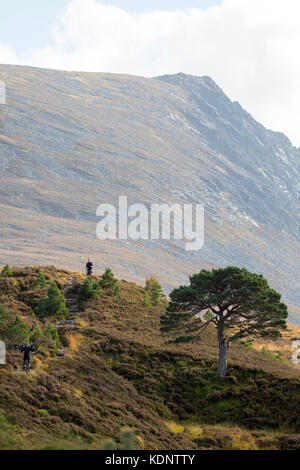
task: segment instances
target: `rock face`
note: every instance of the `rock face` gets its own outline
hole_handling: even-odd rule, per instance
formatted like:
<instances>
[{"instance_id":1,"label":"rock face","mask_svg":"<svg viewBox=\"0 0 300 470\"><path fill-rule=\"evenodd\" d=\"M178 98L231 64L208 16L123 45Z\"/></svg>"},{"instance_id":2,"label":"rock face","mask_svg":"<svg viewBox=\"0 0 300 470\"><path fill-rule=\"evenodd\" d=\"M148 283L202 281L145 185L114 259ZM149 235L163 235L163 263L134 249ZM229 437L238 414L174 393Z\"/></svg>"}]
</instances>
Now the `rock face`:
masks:
<instances>
[{"instance_id":1,"label":"rock face","mask_svg":"<svg viewBox=\"0 0 300 470\"><path fill-rule=\"evenodd\" d=\"M0 264L55 264L61 267L82 270L88 256L93 257L97 273L110 265L119 276L143 283L146 276L155 275L167 290L186 281L188 275L204 267L234 265L242 266L265 275L290 306L290 321L300 323L299 309L299 274L299 149L294 148L283 134L270 131L257 122L237 103L233 103L209 77L196 77L180 74L152 79L124 75L71 73L12 66L0 66L0 79L5 81L7 88L7 105L0 105L0 175L1 181ZM96 209L101 202L116 204L120 195L128 197L128 203L205 203L205 247L197 252L188 252L181 241L100 241L96 239Z\"/></svg>"}]
</instances>

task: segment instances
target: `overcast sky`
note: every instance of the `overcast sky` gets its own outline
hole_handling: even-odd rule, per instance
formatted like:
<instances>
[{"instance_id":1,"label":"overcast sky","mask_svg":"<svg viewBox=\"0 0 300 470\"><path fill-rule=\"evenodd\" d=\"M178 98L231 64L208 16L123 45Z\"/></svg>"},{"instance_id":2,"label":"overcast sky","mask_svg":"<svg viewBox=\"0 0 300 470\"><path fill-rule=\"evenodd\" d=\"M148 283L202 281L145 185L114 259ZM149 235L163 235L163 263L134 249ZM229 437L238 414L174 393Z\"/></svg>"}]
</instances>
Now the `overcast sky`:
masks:
<instances>
[{"instance_id":1,"label":"overcast sky","mask_svg":"<svg viewBox=\"0 0 300 470\"><path fill-rule=\"evenodd\" d=\"M300 0L72 0L0 0L0 63L23 64L57 69L122 73L149 76L181 72L202 76L210 75L232 100L236 100L266 127L284 132L296 146L300 146L299 118L300 102Z\"/></svg>"}]
</instances>

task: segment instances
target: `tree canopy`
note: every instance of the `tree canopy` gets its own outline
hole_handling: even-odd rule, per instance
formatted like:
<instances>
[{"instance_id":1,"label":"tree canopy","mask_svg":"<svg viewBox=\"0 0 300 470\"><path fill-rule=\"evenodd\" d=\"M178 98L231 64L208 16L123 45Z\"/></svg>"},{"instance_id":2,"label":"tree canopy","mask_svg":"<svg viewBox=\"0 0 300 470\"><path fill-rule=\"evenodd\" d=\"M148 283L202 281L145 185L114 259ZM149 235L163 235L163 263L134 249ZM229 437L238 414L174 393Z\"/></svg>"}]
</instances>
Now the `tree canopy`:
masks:
<instances>
[{"instance_id":1,"label":"tree canopy","mask_svg":"<svg viewBox=\"0 0 300 470\"><path fill-rule=\"evenodd\" d=\"M219 375L225 375L227 368L227 352L230 342L239 338L255 336L266 336L276 338L280 336L280 329L286 328L286 319L288 315L287 306L281 302L281 295L269 286L267 280L261 275L250 272L246 269L232 266L226 268L214 269L210 271L204 270L190 277L190 285L182 286L172 291L170 295L170 302L166 314L161 317L162 331L175 330L179 331L191 340L198 338L210 323L217 325L220 352L219 361ZM208 309L214 314L212 318L204 320L203 316Z\"/></svg>"}]
</instances>

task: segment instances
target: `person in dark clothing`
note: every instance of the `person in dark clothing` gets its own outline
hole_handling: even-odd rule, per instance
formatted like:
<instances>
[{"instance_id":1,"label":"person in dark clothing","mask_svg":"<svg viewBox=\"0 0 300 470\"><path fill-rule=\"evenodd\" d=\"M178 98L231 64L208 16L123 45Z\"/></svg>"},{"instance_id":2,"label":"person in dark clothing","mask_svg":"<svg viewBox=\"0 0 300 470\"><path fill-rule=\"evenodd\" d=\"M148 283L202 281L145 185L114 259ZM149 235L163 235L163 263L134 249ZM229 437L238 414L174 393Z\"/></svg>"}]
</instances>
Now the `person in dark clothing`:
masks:
<instances>
[{"instance_id":1,"label":"person in dark clothing","mask_svg":"<svg viewBox=\"0 0 300 470\"><path fill-rule=\"evenodd\" d=\"M94 265L93 264L89 258L88 261L86 265L86 274L89 276L93 275L92 274Z\"/></svg>"},{"instance_id":2,"label":"person in dark clothing","mask_svg":"<svg viewBox=\"0 0 300 470\"><path fill-rule=\"evenodd\" d=\"M24 368L26 368L26 366L31 366L31 352L37 351L37 347L34 344L30 345L29 343L25 343L24 345L20 347L20 351L23 352L24 352Z\"/></svg>"}]
</instances>

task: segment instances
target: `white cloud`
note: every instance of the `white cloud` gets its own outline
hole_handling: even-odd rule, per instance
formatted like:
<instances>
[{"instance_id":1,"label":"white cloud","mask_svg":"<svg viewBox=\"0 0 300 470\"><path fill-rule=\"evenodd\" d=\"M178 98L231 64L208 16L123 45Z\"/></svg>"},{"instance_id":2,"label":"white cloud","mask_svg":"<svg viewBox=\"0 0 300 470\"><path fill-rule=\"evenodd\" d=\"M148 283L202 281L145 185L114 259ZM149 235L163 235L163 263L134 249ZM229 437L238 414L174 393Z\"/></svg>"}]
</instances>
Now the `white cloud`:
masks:
<instances>
[{"instance_id":1,"label":"white cloud","mask_svg":"<svg viewBox=\"0 0 300 470\"><path fill-rule=\"evenodd\" d=\"M295 145L300 145L298 115L300 107L300 65L299 61L300 39L300 0L225 0L221 6L212 7L204 11L197 9L169 12L157 11L145 14L130 14L119 8L100 5L102 0L72 0L53 31L54 43L45 48L29 52L20 62L37 66L62 69L122 73L151 76L180 72L211 76L233 100L237 100L260 121L269 128L285 132Z\"/></svg>"},{"instance_id":2,"label":"white cloud","mask_svg":"<svg viewBox=\"0 0 300 470\"><path fill-rule=\"evenodd\" d=\"M16 64L18 60L17 57L11 48L11 47L0 43L0 63L5 64Z\"/></svg>"}]
</instances>

